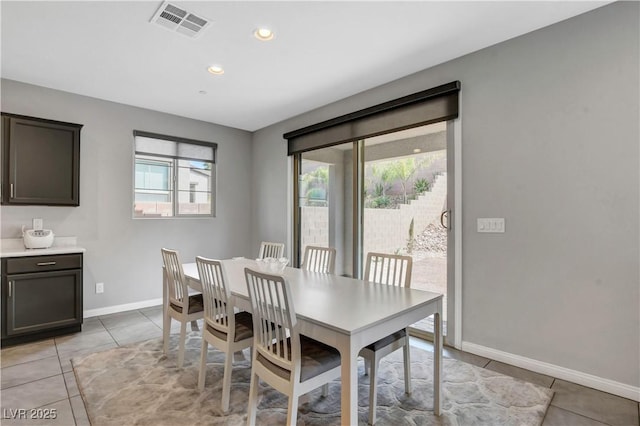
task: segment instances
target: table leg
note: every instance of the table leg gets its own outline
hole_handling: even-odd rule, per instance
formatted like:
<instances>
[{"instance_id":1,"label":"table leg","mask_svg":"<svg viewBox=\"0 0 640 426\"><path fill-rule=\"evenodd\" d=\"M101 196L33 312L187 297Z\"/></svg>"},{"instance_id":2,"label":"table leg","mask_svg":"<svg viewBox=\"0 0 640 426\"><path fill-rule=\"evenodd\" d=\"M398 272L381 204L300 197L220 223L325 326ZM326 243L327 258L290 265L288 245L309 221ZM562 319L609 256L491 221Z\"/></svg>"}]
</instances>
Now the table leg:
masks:
<instances>
[{"instance_id":1,"label":"table leg","mask_svg":"<svg viewBox=\"0 0 640 426\"><path fill-rule=\"evenodd\" d=\"M353 348L349 342L342 348L338 348L340 352L341 356L341 424L346 425L358 425L358 385L357 366L358 348Z\"/></svg>"},{"instance_id":2,"label":"table leg","mask_svg":"<svg viewBox=\"0 0 640 426\"><path fill-rule=\"evenodd\" d=\"M434 315L434 395L434 414L440 417L442 409L441 389L442 385L442 351L443 347L442 336L442 320L441 316L442 310L442 303L440 300L437 311Z\"/></svg>"}]
</instances>

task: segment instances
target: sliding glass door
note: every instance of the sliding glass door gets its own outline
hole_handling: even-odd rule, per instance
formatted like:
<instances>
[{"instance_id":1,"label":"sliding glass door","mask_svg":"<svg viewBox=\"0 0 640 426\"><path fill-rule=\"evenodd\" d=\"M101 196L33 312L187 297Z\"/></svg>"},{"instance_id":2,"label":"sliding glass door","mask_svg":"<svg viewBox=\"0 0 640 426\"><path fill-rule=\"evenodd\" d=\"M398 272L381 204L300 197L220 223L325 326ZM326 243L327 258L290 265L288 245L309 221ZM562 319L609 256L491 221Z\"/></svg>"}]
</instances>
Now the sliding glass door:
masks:
<instances>
[{"instance_id":1,"label":"sliding glass door","mask_svg":"<svg viewBox=\"0 0 640 426\"><path fill-rule=\"evenodd\" d=\"M310 151L295 155L297 178L297 219L298 257L300 261L307 245L336 247L336 274L361 278L367 253L376 252L408 255L413 258L412 288L445 294L444 327L446 335L447 255L447 230L441 214L447 211L447 122L442 122ZM432 319L427 319L414 325L416 331L426 333L433 332Z\"/></svg>"},{"instance_id":2,"label":"sliding glass door","mask_svg":"<svg viewBox=\"0 0 640 426\"><path fill-rule=\"evenodd\" d=\"M460 346L460 274L461 256L460 217L455 211L460 209L459 188L460 140L459 103L460 81L452 82L410 94L285 133L288 153L294 161L293 263L298 267L305 247L312 244L334 246L338 253L336 273L361 278L367 252L378 251L411 255L413 259L412 287L444 294L444 332L456 348ZM413 325L415 334L427 335L433 328L427 320Z\"/></svg>"},{"instance_id":3,"label":"sliding glass door","mask_svg":"<svg viewBox=\"0 0 640 426\"><path fill-rule=\"evenodd\" d=\"M411 288L444 294L443 331L446 335L447 275L447 231L440 218L447 209L447 146L446 121L366 139L364 143L364 199L362 229L362 254L364 260L369 252L406 255L413 258ZM417 331L433 333L433 319L430 317L413 325Z\"/></svg>"}]
</instances>

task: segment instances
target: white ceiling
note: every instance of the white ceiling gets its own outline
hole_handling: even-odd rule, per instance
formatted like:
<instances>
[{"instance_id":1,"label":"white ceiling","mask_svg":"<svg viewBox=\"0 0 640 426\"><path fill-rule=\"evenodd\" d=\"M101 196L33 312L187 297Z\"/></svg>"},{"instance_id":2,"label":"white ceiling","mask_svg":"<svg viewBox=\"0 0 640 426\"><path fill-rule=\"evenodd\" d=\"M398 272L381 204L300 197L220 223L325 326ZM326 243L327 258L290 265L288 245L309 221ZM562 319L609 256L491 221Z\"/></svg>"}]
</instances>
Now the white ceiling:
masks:
<instances>
[{"instance_id":1,"label":"white ceiling","mask_svg":"<svg viewBox=\"0 0 640 426\"><path fill-rule=\"evenodd\" d=\"M192 39L149 23L162 1L112 2L21 2L1 1L1 77L79 94L174 114L252 131L477 50L588 11L608 3L592 1L430 2L338 2L257 2L177 1L173 3L213 21L199 39ZM251 33L260 25L271 27L277 34L271 42L257 41ZM213 76L205 70L213 63L224 65L225 75Z\"/></svg>"}]
</instances>

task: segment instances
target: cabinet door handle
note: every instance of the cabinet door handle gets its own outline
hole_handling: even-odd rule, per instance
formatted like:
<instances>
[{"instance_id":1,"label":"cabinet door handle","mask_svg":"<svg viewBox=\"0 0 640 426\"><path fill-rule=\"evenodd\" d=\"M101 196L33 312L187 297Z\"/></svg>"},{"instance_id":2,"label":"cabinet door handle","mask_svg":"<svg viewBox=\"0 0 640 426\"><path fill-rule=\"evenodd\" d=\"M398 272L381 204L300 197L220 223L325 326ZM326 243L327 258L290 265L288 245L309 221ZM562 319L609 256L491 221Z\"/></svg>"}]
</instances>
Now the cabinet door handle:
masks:
<instances>
[{"instance_id":1,"label":"cabinet door handle","mask_svg":"<svg viewBox=\"0 0 640 426\"><path fill-rule=\"evenodd\" d=\"M14 185L12 182L10 185L10 198L14 198Z\"/></svg>"},{"instance_id":2,"label":"cabinet door handle","mask_svg":"<svg viewBox=\"0 0 640 426\"><path fill-rule=\"evenodd\" d=\"M37 263L37 266L49 266L54 265L57 263L54 261L50 262L43 262Z\"/></svg>"},{"instance_id":3,"label":"cabinet door handle","mask_svg":"<svg viewBox=\"0 0 640 426\"><path fill-rule=\"evenodd\" d=\"M13 281L9 281L8 286L8 297L11 298L12 296Z\"/></svg>"}]
</instances>

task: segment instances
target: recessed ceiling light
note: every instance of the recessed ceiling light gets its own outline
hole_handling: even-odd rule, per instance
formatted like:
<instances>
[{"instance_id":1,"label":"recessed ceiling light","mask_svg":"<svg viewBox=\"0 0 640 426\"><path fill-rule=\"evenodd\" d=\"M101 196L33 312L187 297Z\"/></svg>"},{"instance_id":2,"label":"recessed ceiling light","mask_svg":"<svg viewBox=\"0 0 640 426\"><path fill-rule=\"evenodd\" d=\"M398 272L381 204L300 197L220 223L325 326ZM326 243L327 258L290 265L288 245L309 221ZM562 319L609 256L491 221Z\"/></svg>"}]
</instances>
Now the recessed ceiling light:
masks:
<instances>
[{"instance_id":1,"label":"recessed ceiling light","mask_svg":"<svg viewBox=\"0 0 640 426\"><path fill-rule=\"evenodd\" d=\"M208 72L215 75L220 75L224 74L224 70L221 66L217 65L213 65L208 67Z\"/></svg>"},{"instance_id":2,"label":"recessed ceiling light","mask_svg":"<svg viewBox=\"0 0 640 426\"><path fill-rule=\"evenodd\" d=\"M202 95L206 95L207 93L208 92L204 90L200 90L198 93Z\"/></svg>"},{"instance_id":3,"label":"recessed ceiling light","mask_svg":"<svg viewBox=\"0 0 640 426\"><path fill-rule=\"evenodd\" d=\"M265 41L271 40L275 37L273 31L267 28L259 28L254 31L254 35L258 40Z\"/></svg>"},{"instance_id":4,"label":"recessed ceiling light","mask_svg":"<svg viewBox=\"0 0 640 426\"><path fill-rule=\"evenodd\" d=\"M420 153L421 151L421 149L420 148L416 148L412 151L415 153Z\"/></svg>"}]
</instances>

